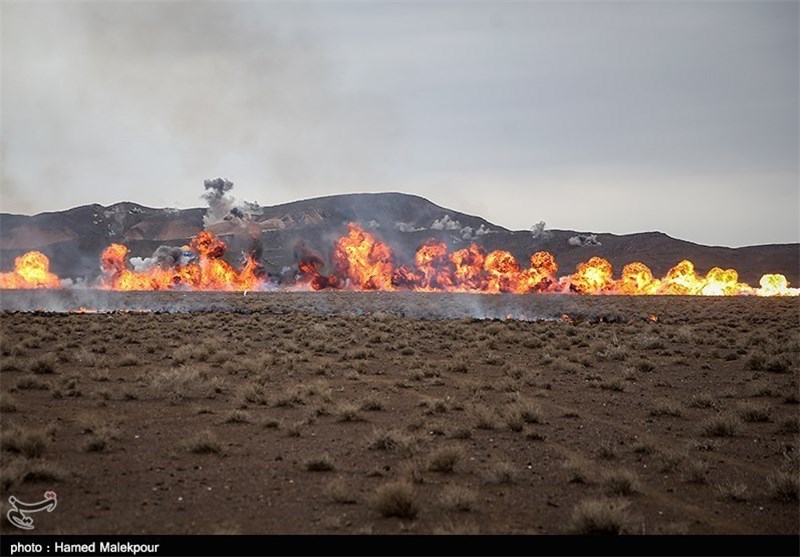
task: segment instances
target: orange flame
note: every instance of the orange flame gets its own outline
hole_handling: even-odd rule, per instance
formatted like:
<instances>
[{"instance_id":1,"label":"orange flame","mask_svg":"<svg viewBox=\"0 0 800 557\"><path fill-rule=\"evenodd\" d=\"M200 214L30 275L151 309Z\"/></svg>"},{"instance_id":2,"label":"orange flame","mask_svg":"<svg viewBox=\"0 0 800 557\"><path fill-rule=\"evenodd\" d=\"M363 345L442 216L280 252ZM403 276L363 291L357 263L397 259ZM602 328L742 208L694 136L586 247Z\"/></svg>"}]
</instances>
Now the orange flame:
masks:
<instances>
[{"instance_id":1,"label":"orange flame","mask_svg":"<svg viewBox=\"0 0 800 557\"><path fill-rule=\"evenodd\" d=\"M420 283L417 288L428 290L448 290L452 288L454 283L453 271L446 244L443 242L430 241L420 247L415 256L415 263L421 274L421 278Z\"/></svg>"},{"instance_id":2,"label":"orange flame","mask_svg":"<svg viewBox=\"0 0 800 557\"><path fill-rule=\"evenodd\" d=\"M393 290L392 277L393 272L392 253L388 246L378 241L370 234L366 232L354 223L348 223L348 235L339 238L333 256L335 268L349 283L352 288L364 290Z\"/></svg>"},{"instance_id":3,"label":"orange flame","mask_svg":"<svg viewBox=\"0 0 800 557\"><path fill-rule=\"evenodd\" d=\"M615 280L610 262L598 256L578 265L574 274L557 278L558 266L553 255L547 252L538 252L531 255L529 268L524 270L509 251L496 250L489 253L475 244L449 254L445 242L430 240L422 245L415 254L413 266L395 266L390 248L354 223L350 223L346 234L335 243L332 259L333 274L327 277L319 273L324 264L323 259L300 244L294 250L299 272L299 283L306 283L316 290L327 288L348 288L358 290L393 290L397 289L499 293L572 292L583 294L731 296L737 295L778 296L799 296L800 289L790 287L785 276L778 274L763 275L758 289L740 282L737 270L714 267L704 276L698 275L692 262L687 260L680 261L659 280L644 263L634 262L625 265L619 278ZM99 284L100 288L115 290L162 290L174 288L205 290L252 290L264 286L259 262L248 254L240 271L222 259L228 246L211 232L203 231L195 237L187 249L196 254L193 263L166 268L155 266L142 272L128 269L129 248L121 244L112 244L103 251L100 260L104 274ZM0 288L58 288L60 283L59 277L49 271L49 259L41 253L33 251L16 258L14 271L0 274Z\"/></svg>"},{"instance_id":4,"label":"orange flame","mask_svg":"<svg viewBox=\"0 0 800 557\"><path fill-rule=\"evenodd\" d=\"M105 275L100 283L102 288L113 290L163 290L178 287L201 290L249 290L256 289L263 283L258 275L261 266L249 254L241 271L235 269L221 258L227 247L225 243L210 232L204 231L197 235L190 244L190 249L198 255L199 262L165 269L160 267L155 267L142 271L133 271L127 268L127 257L129 250L126 246L119 244L112 244L104 250L101 256L101 265Z\"/></svg>"},{"instance_id":5,"label":"orange flame","mask_svg":"<svg viewBox=\"0 0 800 557\"><path fill-rule=\"evenodd\" d=\"M463 290L483 290L485 280L484 265L486 257L485 251L477 245L473 244L467 248L459 250L451 254L450 259L454 267L453 273L456 284Z\"/></svg>"},{"instance_id":6,"label":"orange flame","mask_svg":"<svg viewBox=\"0 0 800 557\"><path fill-rule=\"evenodd\" d=\"M599 257L592 257L589 261L579 264L576 272L570 279L570 288L578 292L586 294L593 294L600 293L609 289L613 286L612 273L612 265L606 260Z\"/></svg>"},{"instance_id":7,"label":"orange flame","mask_svg":"<svg viewBox=\"0 0 800 557\"><path fill-rule=\"evenodd\" d=\"M780 274L764 274L760 280L760 287L754 291L756 295L765 297L774 296L800 296L800 288L792 288L788 286L788 282L785 276Z\"/></svg>"},{"instance_id":8,"label":"orange flame","mask_svg":"<svg viewBox=\"0 0 800 557\"><path fill-rule=\"evenodd\" d=\"M30 251L16 258L14 270L7 273L0 273L0 289L56 288L60 287L60 281L59 277L49 271L49 260L43 253L36 251Z\"/></svg>"}]
</instances>

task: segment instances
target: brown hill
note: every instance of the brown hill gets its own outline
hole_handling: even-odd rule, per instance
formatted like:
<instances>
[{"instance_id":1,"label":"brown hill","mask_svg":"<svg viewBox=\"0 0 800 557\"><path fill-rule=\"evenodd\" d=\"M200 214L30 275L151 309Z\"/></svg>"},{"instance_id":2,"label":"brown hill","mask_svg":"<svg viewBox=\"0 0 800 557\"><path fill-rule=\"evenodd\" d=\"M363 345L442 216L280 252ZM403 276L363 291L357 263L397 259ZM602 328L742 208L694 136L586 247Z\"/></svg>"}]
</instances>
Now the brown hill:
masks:
<instances>
[{"instance_id":1,"label":"brown hill","mask_svg":"<svg viewBox=\"0 0 800 557\"><path fill-rule=\"evenodd\" d=\"M619 235L558 230L550 230L536 238L528 231L511 231L480 218L438 206L421 197L398 193L338 195L304 200L270 207L249 208L249 215L234 211L206 227L224 238L230 245L227 260L235 261L242 250L251 250L256 243L260 248L263 262L270 273L278 274L295 266L293 248L300 239L327 259L335 238L342 234L347 222L357 222L390 244L399 263L410 263L416 250L428 238L436 238L456 249L474 242L488 249L506 249L524 263L534 251L547 250L554 254L563 274L571 273L577 264L596 255L608 259L617 270L630 261L640 261L650 266L655 275L662 275L681 259L691 259L702 274L714 266L737 268L743 281L755 285L762 274L770 272L785 274L793 285L800 283L800 244L765 245L734 248L701 245L673 238L658 232ZM0 213L0 270L12 268L14 257L33 248L51 257L52 270L63 277L94 279L99 273L98 256L110 242L120 242L130 246L132 256L147 257L160 245L183 245L204 228L205 208L179 210L150 208L124 201L108 207L91 205L30 216Z\"/></svg>"}]
</instances>

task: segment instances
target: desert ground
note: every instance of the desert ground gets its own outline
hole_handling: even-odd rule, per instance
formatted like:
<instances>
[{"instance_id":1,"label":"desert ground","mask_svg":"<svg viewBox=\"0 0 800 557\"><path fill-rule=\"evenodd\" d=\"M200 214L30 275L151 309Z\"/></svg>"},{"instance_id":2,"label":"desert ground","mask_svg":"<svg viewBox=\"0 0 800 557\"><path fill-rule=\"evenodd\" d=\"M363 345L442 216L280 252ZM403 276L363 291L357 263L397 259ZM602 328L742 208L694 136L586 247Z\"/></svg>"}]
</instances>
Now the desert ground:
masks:
<instances>
[{"instance_id":1,"label":"desert ground","mask_svg":"<svg viewBox=\"0 0 800 557\"><path fill-rule=\"evenodd\" d=\"M411 533L798 534L800 299L642 297L342 292L185 293L2 292L0 320L1 498L5 515L9 495L33 503L49 488L57 492L58 509L36 515L36 533ZM3 519L3 532L21 533Z\"/></svg>"}]
</instances>

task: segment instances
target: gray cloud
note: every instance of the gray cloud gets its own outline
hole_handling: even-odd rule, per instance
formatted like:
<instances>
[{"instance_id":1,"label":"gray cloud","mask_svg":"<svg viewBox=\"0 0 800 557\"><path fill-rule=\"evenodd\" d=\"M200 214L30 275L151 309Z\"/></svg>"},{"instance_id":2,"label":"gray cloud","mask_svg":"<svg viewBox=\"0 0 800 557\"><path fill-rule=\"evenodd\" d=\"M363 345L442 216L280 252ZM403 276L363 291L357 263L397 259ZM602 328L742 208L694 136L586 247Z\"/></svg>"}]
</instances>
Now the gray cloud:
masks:
<instances>
[{"instance_id":1,"label":"gray cloud","mask_svg":"<svg viewBox=\"0 0 800 557\"><path fill-rule=\"evenodd\" d=\"M319 195L353 191L397 190L426 196L441 205L478 214L509 228L528 229L531 207L554 228L623 233L654 229L697 242L727 245L798 241L798 6L797 2L340 3L7 3L2 4L2 210L28 213L96 202L107 204L126 199L152 205L199 206L203 178L226 175L236 183L237 196L266 205Z\"/></svg>"}]
</instances>

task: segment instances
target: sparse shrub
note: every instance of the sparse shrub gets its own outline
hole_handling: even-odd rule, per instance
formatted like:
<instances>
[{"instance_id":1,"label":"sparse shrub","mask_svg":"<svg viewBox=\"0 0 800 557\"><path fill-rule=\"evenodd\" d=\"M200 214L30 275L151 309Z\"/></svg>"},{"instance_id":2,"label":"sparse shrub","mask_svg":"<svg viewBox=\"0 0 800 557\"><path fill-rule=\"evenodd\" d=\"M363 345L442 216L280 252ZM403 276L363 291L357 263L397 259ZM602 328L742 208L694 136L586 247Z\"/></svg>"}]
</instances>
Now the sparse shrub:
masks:
<instances>
[{"instance_id":1,"label":"sparse shrub","mask_svg":"<svg viewBox=\"0 0 800 557\"><path fill-rule=\"evenodd\" d=\"M777 429L777 432L783 434L795 434L800 433L800 420L797 416L793 417L787 418L781 421Z\"/></svg>"},{"instance_id":2,"label":"sparse shrub","mask_svg":"<svg viewBox=\"0 0 800 557\"><path fill-rule=\"evenodd\" d=\"M628 351L625 347L621 346L609 346L605 351L600 354L601 358L614 361L625 361L628 356Z\"/></svg>"},{"instance_id":3,"label":"sparse shrub","mask_svg":"<svg viewBox=\"0 0 800 557\"><path fill-rule=\"evenodd\" d=\"M221 452L222 448L221 444L214 433L208 430L204 430L195 434L184 442L184 447L190 452L197 454L216 454Z\"/></svg>"},{"instance_id":4,"label":"sparse shrub","mask_svg":"<svg viewBox=\"0 0 800 557\"><path fill-rule=\"evenodd\" d=\"M615 459L617 455L614 446L609 442L604 442L597 448L595 452L598 457L605 460L611 460Z\"/></svg>"},{"instance_id":5,"label":"sparse shrub","mask_svg":"<svg viewBox=\"0 0 800 557\"><path fill-rule=\"evenodd\" d=\"M693 398L687 405L693 408L712 408L714 401L710 396L704 395L699 395Z\"/></svg>"},{"instance_id":6,"label":"sparse shrub","mask_svg":"<svg viewBox=\"0 0 800 557\"><path fill-rule=\"evenodd\" d=\"M364 411L380 411L384 409L382 401L376 396L370 396L361 403L360 409Z\"/></svg>"},{"instance_id":7,"label":"sparse shrub","mask_svg":"<svg viewBox=\"0 0 800 557\"><path fill-rule=\"evenodd\" d=\"M0 365L0 372L4 372L21 371L20 364L15 361L8 360L4 359Z\"/></svg>"},{"instance_id":8,"label":"sparse shrub","mask_svg":"<svg viewBox=\"0 0 800 557\"><path fill-rule=\"evenodd\" d=\"M682 453L667 449L659 452L660 462L659 471L663 473L669 473L678 469L683 461L686 459L686 455Z\"/></svg>"},{"instance_id":9,"label":"sparse shrub","mask_svg":"<svg viewBox=\"0 0 800 557\"><path fill-rule=\"evenodd\" d=\"M768 410L762 406L750 403L741 405L738 411L739 417L745 422L768 422L770 418Z\"/></svg>"},{"instance_id":10,"label":"sparse shrub","mask_svg":"<svg viewBox=\"0 0 800 557\"><path fill-rule=\"evenodd\" d=\"M634 364L635 369L640 372L650 372L655 369L654 365L649 361L644 359L640 359L642 360L637 360Z\"/></svg>"},{"instance_id":11,"label":"sparse shrub","mask_svg":"<svg viewBox=\"0 0 800 557\"><path fill-rule=\"evenodd\" d=\"M626 470L614 470L603 475L603 483L607 494L617 496L626 496L634 494L639 491L639 483L637 477L633 472Z\"/></svg>"},{"instance_id":12,"label":"sparse shrub","mask_svg":"<svg viewBox=\"0 0 800 557\"><path fill-rule=\"evenodd\" d=\"M600 383L600 388L604 390L608 390L616 392L625 392L625 387L624 383L622 379L618 377L610 377Z\"/></svg>"},{"instance_id":13,"label":"sparse shrub","mask_svg":"<svg viewBox=\"0 0 800 557\"><path fill-rule=\"evenodd\" d=\"M451 362L448 366L448 371L458 373L468 373L469 368L466 362L460 361Z\"/></svg>"},{"instance_id":14,"label":"sparse shrub","mask_svg":"<svg viewBox=\"0 0 800 557\"><path fill-rule=\"evenodd\" d=\"M15 400L8 395L4 395L0 400L0 412L7 413L12 413L17 412L18 408Z\"/></svg>"},{"instance_id":15,"label":"sparse shrub","mask_svg":"<svg viewBox=\"0 0 800 557\"><path fill-rule=\"evenodd\" d=\"M85 452L102 452L106 450L108 446L108 440L105 436L92 435L84 444L83 448Z\"/></svg>"},{"instance_id":16,"label":"sparse shrub","mask_svg":"<svg viewBox=\"0 0 800 557\"><path fill-rule=\"evenodd\" d=\"M742 502L747 500L746 495L745 495L748 488L746 484L738 482L730 482L723 484L717 484L715 487L721 497L725 500L736 502Z\"/></svg>"},{"instance_id":17,"label":"sparse shrub","mask_svg":"<svg viewBox=\"0 0 800 557\"><path fill-rule=\"evenodd\" d=\"M463 455L463 449L456 446L449 446L436 449L430 456L428 462L428 470L433 472L442 473L449 473L453 472L455 466Z\"/></svg>"},{"instance_id":18,"label":"sparse shrub","mask_svg":"<svg viewBox=\"0 0 800 557\"><path fill-rule=\"evenodd\" d=\"M637 442L632 445L632 450L635 454L642 455L651 455L655 453L655 448L653 445L643 442Z\"/></svg>"},{"instance_id":19,"label":"sparse shrub","mask_svg":"<svg viewBox=\"0 0 800 557\"><path fill-rule=\"evenodd\" d=\"M442 491L440 495L440 501L445 508L463 512L467 512L472 510L477 500L477 496L474 491L466 487L454 485L447 485Z\"/></svg>"},{"instance_id":20,"label":"sparse shrub","mask_svg":"<svg viewBox=\"0 0 800 557\"><path fill-rule=\"evenodd\" d=\"M240 409L235 409L228 414L225 419L225 423L252 423L252 419L250 415L247 411Z\"/></svg>"},{"instance_id":21,"label":"sparse shrub","mask_svg":"<svg viewBox=\"0 0 800 557\"><path fill-rule=\"evenodd\" d=\"M595 535L599 534L612 535L618 535L624 532L629 519L626 510L629 504L623 501L606 499L598 500L584 500L575 507L569 527L570 533L582 535Z\"/></svg>"},{"instance_id":22,"label":"sparse shrub","mask_svg":"<svg viewBox=\"0 0 800 557\"><path fill-rule=\"evenodd\" d=\"M749 354L745 360L746 369L755 371L759 371L763 369L766 362L766 357L764 353L760 351L756 351Z\"/></svg>"},{"instance_id":23,"label":"sparse shrub","mask_svg":"<svg viewBox=\"0 0 800 557\"><path fill-rule=\"evenodd\" d=\"M268 400L265 388L261 384L248 382L241 386L238 392L239 399L243 402L246 403L261 405L266 405Z\"/></svg>"},{"instance_id":24,"label":"sparse shrub","mask_svg":"<svg viewBox=\"0 0 800 557\"><path fill-rule=\"evenodd\" d=\"M125 354L118 359L117 362L118 366L127 367L137 366L141 364L140 358L133 354Z\"/></svg>"},{"instance_id":25,"label":"sparse shrub","mask_svg":"<svg viewBox=\"0 0 800 557\"><path fill-rule=\"evenodd\" d=\"M782 374L789 372L791 368L791 364L789 360L782 356L777 356L769 359L764 365L764 369L770 372Z\"/></svg>"},{"instance_id":26,"label":"sparse shrub","mask_svg":"<svg viewBox=\"0 0 800 557\"><path fill-rule=\"evenodd\" d=\"M29 458L33 458L41 456L45 448L46 437L44 433L38 430L17 428L13 428L3 433L0 443L0 448L6 451L20 454Z\"/></svg>"},{"instance_id":27,"label":"sparse shrub","mask_svg":"<svg viewBox=\"0 0 800 557\"><path fill-rule=\"evenodd\" d=\"M420 484L424 482L424 473L426 470L426 464L420 457L416 457L403 461L398 468L401 476L402 477L416 484Z\"/></svg>"},{"instance_id":28,"label":"sparse shrub","mask_svg":"<svg viewBox=\"0 0 800 557\"><path fill-rule=\"evenodd\" d=\"M51 354L47 354L34 360L30 365L30 369L33 373L40 374L51 374L55 372L56 358Z\"/></svg>"},{"instance_id":29,"label":"sparse shrub","mask_svg":"<svg viewBox=\"0 0 800 557\"><path fill-rule=\"evenodd\" d=\"M661 398L654 401L653 406L648 413L652 416L662 416L681 417L683 410L681 404L674 400L663 398Z\"/></svg>"},{"instance_id":30,"label":"sparse shrub","mask_svg":"<svg viewBox=\"0 0 800 557\"><path fill-rule=\"evenodd\" d=\"M340 422L350 422L363 421L364 419L359 413L359 406L349 402L342 402L337 405L335 412Z\"/></svg>"},{"instance_id":31,"label":"sparse shrub","mask_svg":"<svg viewBox=\"0 0 800 557\"><path fill-rule=\"evenodd\" d=\"M491 408L481 405L476 405L471 408L471 413L475 421L475 427L479 429L490 430L495 430L498 426L498 416Z\"/></svg>"},{"instance_id":32,"label":"sparse shrub","mask_svg":"<svg viewBox=\"0 0 800 557\"><path fill-rule=\"evenodd\" d=\"M305 466L308 471L319 472L328 471L332 471L335 467L333 462L331 458L327 455L322 455L322 456L310 459L306 461Z\"/></svg>"},{"instance_id":33,"label":"sparse shrub","mask_svg":"<svg viewBox=\"0 0 800 557\"><path fill-rule=\"evenodd\" d=\"M714 437L732 437L736 435L740 427L740 423L738 419L731 415L718 415L704 421L701 425L701 431L703 435Z\"/></svg>"},{"instance_id":34,"label":"sparse shrub","mask_svg":"<svg viewBox=\"0 0 800 557\"><path fill-rule=\"evenodd\" d=\"M59 466L54 463L45 461L38 459L25 462L23 466L23 470L20 478L22 482L55 482L62 481L66 476L64 472Z\"/></svg>"},{"instance_id":35,"label":"sparse shrub","mask_svg":"<svg viewBox=\"0 0 800 557\"><path fill-rule=\"evenodd\" d=\"M164 370L153 374L150 384L150 388L157 393L166 395L174 399L179 400L200 395L202 393L208 392L210 384L207 372L185 366L182 366L177 368Z\"/></svg>"},{"instance_id":36,"label":"sparse shrub","mask_svg":"<svg viewBox=\"0 0 800 557\"><path fill-rule=\"evenodd\" d=\"M691 460L686 467L686 482L694 484L704 484L708 482L707 474L709 466L705 461L699 460Z\"/></svg>"},{"instance_id":37,"label":"sparse shrub","mask_svg":"<svg viewBox=\"0 0 800 557\"><path fill-rule=\"evenodd\" d=\"M505 418L506 424L511 431L518 432L522 431L524 427L524 422L522 418L521 413L519 409L511 407L506 413Z\"/></svg>"},{"instance_id":38,"label":"sparse shrub","mask_svg":"<svg viewBox=\"0 0 800 557\"><path fill-rule=\"evenodd\" d=\"M770 475L767 479L768 487L768 492L771 498L781 501L798 501L800 494L800 477L796 472L780 471Z\"/></svg>"},{"instance_id":39,"label":"sparse shrub","mask_svg":"<svg viewBox=\"0 0 800 557\"><path fill-rule=\"evenodd\" d=\"M412 453L416 444L416 440L413 436L397 430L378 430L374 431L368 444L369 449L392 451L397 451L403 454L408 455Z\"/></svg>"},{"instance_id":40,"label":"sparse shrub","mask_svg":"<svg viewBox=\"0 0 800 557\"><path fill-rule=\"evenodd\" d=\"M510 484L515 481L517 474L517 468L512 463L505 460L496 460L490 466L488 472L490 481L499 484Z\"/></svg>"},{"instance_id":41,"label":"sparse shrub","mask_svg":"<svg viewBox=\"0 0 800 557\"><path fill-rule=\"evenodd\" d=\"M588 463L584 460L580 458L571 458L565 462L563 466L567 473L568 482L570 483L583 484L588 483L590 476Z\"/></svg>"},{"instance_id":42,"label":"sparse shrub","mask_svg":"<svg viewBox=\"0 0 800 557\"><path fill-rule=\"evenodd\" d=\"M404 519L411 519L415 518L418 512L413 486L410 482L403 480L399 480L382 485L377 489L373 498L373 506L383 517L398 517Z\"/></svg>"},{"instance_id":43,"label":"sparse shrub","mask_svg":"<svg viewBox=\"0 0 800 557\"><path fill-rule=\"evenodd\" d=\"M358 500L342 478L336 478L327 483L324 489L324 492L333 502L341 504L355 504Z\"/></svg>"}]
</instances>

